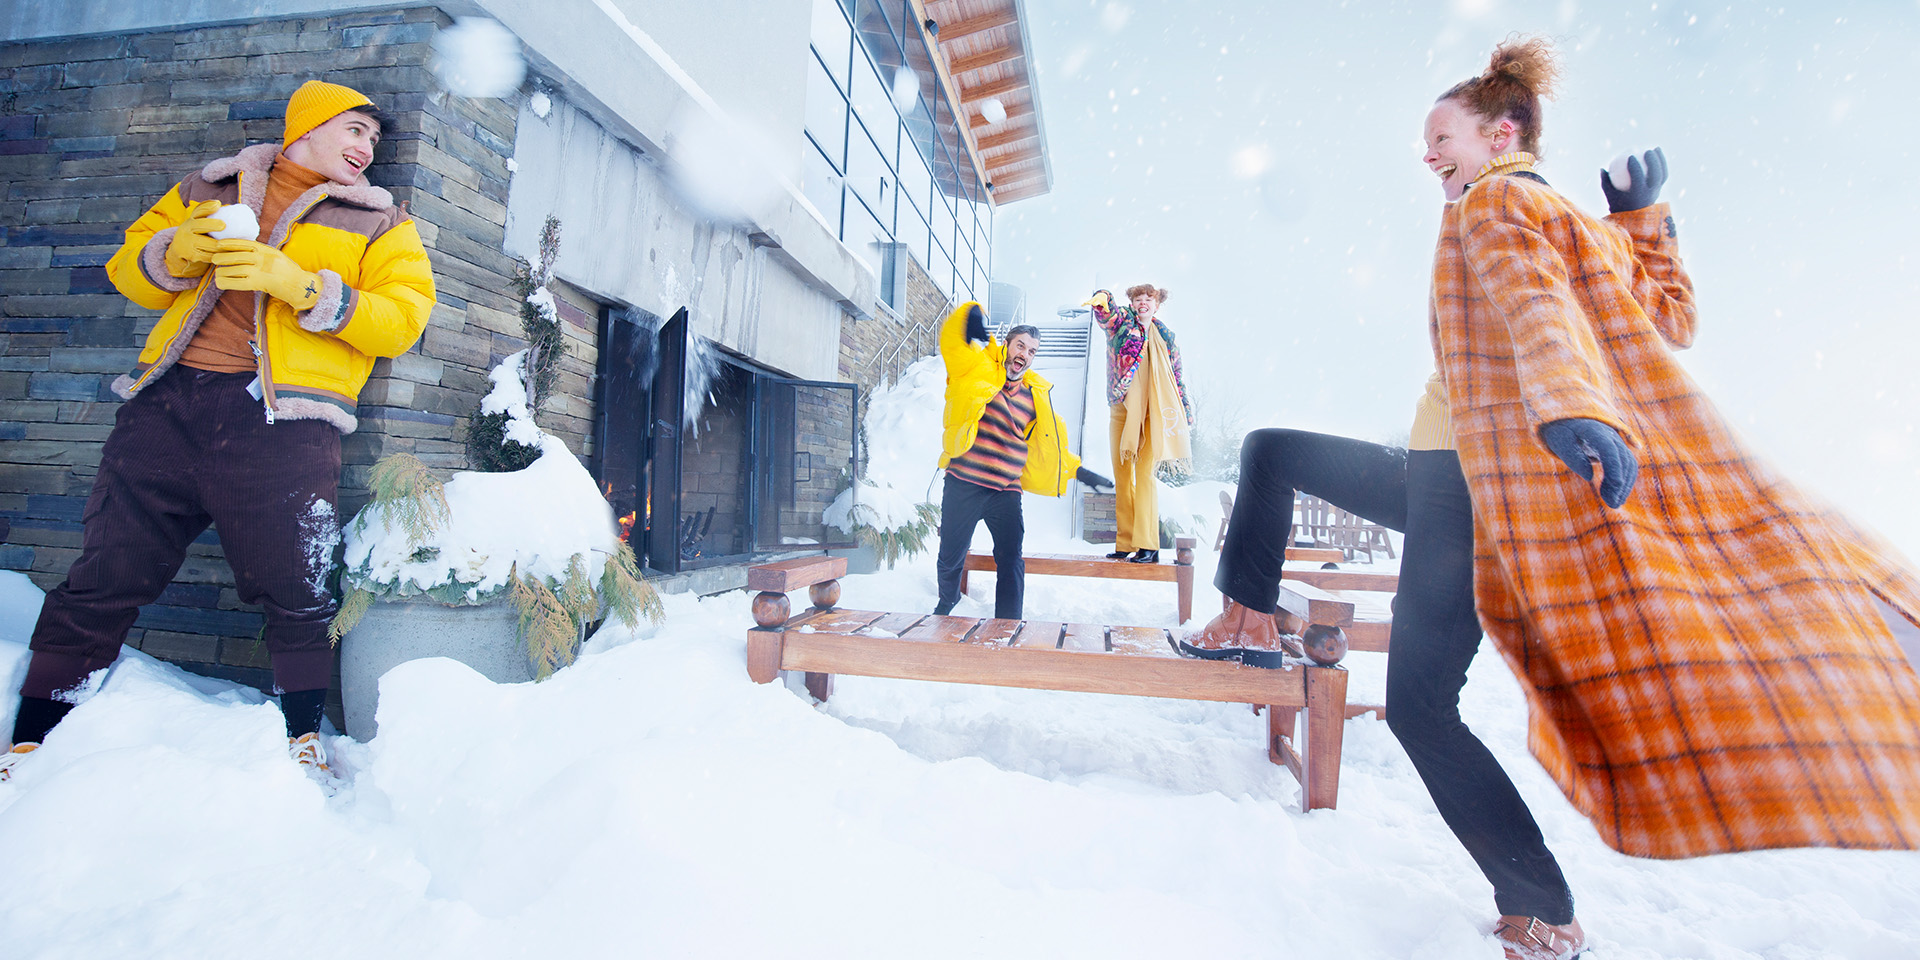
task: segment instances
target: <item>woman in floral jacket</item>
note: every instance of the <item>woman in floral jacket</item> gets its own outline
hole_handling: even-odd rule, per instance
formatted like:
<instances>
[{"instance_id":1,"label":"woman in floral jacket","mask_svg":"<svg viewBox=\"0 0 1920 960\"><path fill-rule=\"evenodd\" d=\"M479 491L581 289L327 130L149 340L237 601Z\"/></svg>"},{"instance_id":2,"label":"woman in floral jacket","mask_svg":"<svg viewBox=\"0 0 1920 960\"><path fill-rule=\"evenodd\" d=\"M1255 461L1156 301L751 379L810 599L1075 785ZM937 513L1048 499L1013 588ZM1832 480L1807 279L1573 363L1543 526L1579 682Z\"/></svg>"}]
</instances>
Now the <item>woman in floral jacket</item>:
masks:
<instances>
[{"instance_id":1,"label":"woman in floral jacket","mask_svg":"<svg viewBox=\"0 0 1920 960\"><path fill-rule=\"evenodd\" d=\"M1117 548L1108 557L1146 563L1158 563L1159 529L1155 467L1163 461L1181 473L1191 468L1190 438L1193 417L1184 386L1180 357L1172 331L1155 315L1169 293L1148 283L1128 288L1128 304L1115 305L1110 291L1098 290L1089 302L1108 343L1108 400L1111 405L1110 434L1116 493Z\"/></svg>"}]
</instances>

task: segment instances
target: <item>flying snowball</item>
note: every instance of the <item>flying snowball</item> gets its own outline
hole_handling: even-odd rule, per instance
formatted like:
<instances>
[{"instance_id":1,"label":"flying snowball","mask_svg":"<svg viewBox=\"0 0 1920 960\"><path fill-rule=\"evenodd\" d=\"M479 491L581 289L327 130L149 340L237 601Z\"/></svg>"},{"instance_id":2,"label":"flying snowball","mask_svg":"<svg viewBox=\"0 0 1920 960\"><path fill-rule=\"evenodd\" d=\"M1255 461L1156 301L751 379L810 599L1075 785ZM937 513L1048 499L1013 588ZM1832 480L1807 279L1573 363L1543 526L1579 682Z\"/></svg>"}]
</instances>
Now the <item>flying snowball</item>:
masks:
<instances>
[{"instance_id":1,"label":"flying snowball","mask_svg":"<svg viewBox=\"0 0 1920 960\"><path fill-rule=\"evenodd\" d=\"M482 17L458 17L453 25L435 35L433 45L435 53L431 63L432 70L449 91L457 96L474 98L503 97L517 91L527 71L518 38L497 21Z\"/></svg>"},{"instance_id":2,"label":"flying snowball","mask_svg":"<svg viewBox=\"0 0 1920 960\"><path fill-rule=\"evenodd\" d=\"M249 240L258 240L259 226L257 218L252 208L242 204L225 204L208 217L225 223L224 229L212 232L208 236L218 239L235 238Z\"/></svg>"},{"instance_id":3,"label":"flying snowball","mask_svg":"<svg viewBox=\"0 0 1920 960\"><path fill-rule=\"evenodd\" d=\"M1008 116L1007 110L1002 102L996 97L984 101L981 106L982 114L989 124L997 124L1004 123Z\"/></svg>"},{"instance_id":4,"label":"flying snowball","mask_svg":"<svg viewBox=\"0 0 1920 960\"><path fill-rule=\"evenodd\" d=\"M895 107L903 114L908 113L913 109L916 99L920 92L920 81L913 68L902 65L896 72L891 83L890 96Z\"/></svg>"}]
</instances>

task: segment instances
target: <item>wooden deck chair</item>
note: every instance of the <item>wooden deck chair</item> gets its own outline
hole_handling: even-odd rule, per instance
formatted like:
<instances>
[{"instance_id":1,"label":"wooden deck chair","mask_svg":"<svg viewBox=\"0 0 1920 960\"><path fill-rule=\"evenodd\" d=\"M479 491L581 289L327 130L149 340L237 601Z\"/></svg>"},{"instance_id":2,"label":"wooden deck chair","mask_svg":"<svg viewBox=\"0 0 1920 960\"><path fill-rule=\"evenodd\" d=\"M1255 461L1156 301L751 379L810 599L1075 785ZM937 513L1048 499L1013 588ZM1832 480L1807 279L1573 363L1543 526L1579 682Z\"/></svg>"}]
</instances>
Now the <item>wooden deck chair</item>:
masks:
<instances>
[{"instance_id":1,"label":"wooden deck chair","mask_svg":"<svg viewBox=\"0 0 1920 960\"><path fill-rule=\"evenodd\" d=\"M1225 490L1221 490L1219 494L1222 510L1222 515L1214 547L1216 552L1223 550L1228 525L1233 509L1234 497Z\"/></svg>"}]
</instances>

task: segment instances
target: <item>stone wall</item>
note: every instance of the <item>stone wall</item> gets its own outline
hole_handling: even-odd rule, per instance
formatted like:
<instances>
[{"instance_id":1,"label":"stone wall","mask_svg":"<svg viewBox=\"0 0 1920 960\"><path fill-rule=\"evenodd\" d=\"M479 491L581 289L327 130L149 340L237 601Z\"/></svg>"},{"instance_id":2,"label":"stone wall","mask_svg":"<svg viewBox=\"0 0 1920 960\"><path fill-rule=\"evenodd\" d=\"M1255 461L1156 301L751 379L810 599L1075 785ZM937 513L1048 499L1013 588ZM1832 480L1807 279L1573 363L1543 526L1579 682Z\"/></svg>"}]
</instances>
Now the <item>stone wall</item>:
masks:
<instances>
[{"instance_id":1,"label":"stone wall","mask_svg":"<svg viewBox=\"0 0 1920 960\"><path fill-rule=\"evenodd\" d=\"M897 314L866 320L849 319L842 324L839 370L841 379L858 384L863 408L867 396L879 383L892 381L915 360L938 353L939 326L952 310L952 306L915 259L905 254L905 291Z\"/></svg>"},{"instance_id":2,"label":"stone wall","mask_svg":"<svg viewBox=\"0 0 1920 960\"><path fill-rule=\"evenodd\" d=\"M489 386L486 369L520 347L517 301L509 283L517 264L501 252L518 102L456 99L435 93L426 65L431 38L452 20L434 7L332 17L276 20L136 35L0 44L0 406L0 568L24 571L44 589L58 582L78 552L81 511L118 403L107 384L129 369L157 314L134 306L110 287L103 265L123 239L123 229L177 181L212 160L281 136L285 100L302 81L319 77L367 92L392 119L368 176L410 207L429 249L440 298L422 342L400 358L380 361L361 399L359 429L344 444L343 516L364 501L365 469L382 454L410 451L446 473L465 465L460 441L466 419ZM199 671L263 685L268 677L259 610L239 602L213 530L196 541L173 585L138 618L128 643ZM556 284L570 347L559 389L540 419L577 451L588 453L598 305L579 292Z\"/></svg>"},{"instance_id":3,"label":"stone wall","mask_svg":"<svg viewBox=\"0 0 1920 960\"><path fill-rule=\"evenodd\" d=\"M1089 490L1083 492L1081 503L1081 520L1082 540L1093 543L1113 543L1117 535L1116 496L1112 493L1096 493Z\"/></svg>"}]
</instances>

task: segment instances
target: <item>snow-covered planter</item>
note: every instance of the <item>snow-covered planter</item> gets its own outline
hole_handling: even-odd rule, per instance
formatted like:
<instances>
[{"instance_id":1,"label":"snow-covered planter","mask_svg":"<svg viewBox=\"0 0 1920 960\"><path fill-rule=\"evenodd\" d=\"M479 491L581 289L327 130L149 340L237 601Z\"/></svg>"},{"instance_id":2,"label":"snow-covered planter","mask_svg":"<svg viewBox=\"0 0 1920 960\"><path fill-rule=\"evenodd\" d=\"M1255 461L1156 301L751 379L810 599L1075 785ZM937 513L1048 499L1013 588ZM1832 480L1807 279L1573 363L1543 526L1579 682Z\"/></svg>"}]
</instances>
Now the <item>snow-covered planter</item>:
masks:
<instances>
[{"instance_id":1,"label":"snow-covered planter","mask_svg":"<svg viewBox=\"0 0 1920 960\"><path fill-rule=\"evenodd\" d=\"M352 735L358 714L370 723L380 673L411 656L452 656L496 680L542 679L573 661L590 625L610 615L630 628L660 617L659 599L642 579L630 547L620 539L613 512L584 468L559 439L543 434L537 438L542 454L528 469L506 473L460 472L441 485L418 459L402 454L380 460L372 474L373 499L348 525L342 586L346 597L332 629L342 641L342 685ZM418 603L473 609L473 615L421 612ZM428 631L428 621L453 634L450 639ZM394 628L396 619L414 626ZM395 659L401 648L413 654Z\"/></svg>"}]
</instances>

